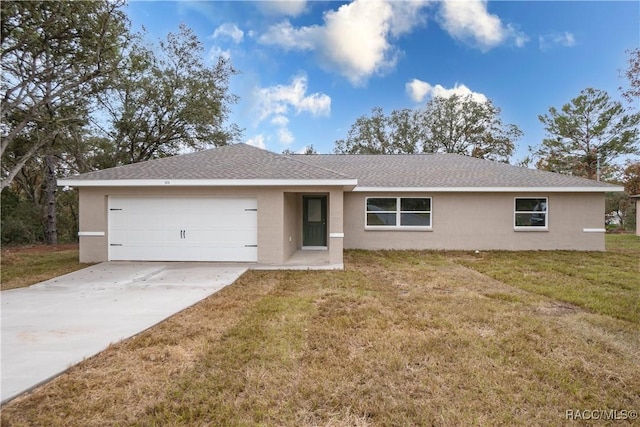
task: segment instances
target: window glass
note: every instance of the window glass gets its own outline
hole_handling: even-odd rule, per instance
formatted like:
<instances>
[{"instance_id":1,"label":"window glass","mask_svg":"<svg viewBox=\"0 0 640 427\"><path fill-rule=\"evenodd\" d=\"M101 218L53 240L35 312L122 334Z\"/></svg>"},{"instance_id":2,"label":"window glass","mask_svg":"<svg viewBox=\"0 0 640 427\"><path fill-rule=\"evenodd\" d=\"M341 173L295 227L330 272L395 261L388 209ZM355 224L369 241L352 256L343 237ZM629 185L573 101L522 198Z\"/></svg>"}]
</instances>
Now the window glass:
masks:
<instances>
[{"instance_id":1,"label":"window glass","mask_svg":"<svg viewBox=\"0 0 640 427\"><path fill-rule=\"evenodd\" d=\"M430 199L426 198L401 198L401 211L430 211Z\"/></svg>"},{"instance_id":2,"label":"window glass","mask_svg":"<svg viewBox=\"0 0 640 427\"><path fill-rule=\"evenodd\" d=\"M366 226L395 227L399 228L406 227L431 227L431 198L378 198L374 197L366 199Z\"/></svg>"},{"instance_id":3,"label":"window glass","mask_svg":"<svg viewBox=\"0 0 640 427\"><path fill-rule=\"evenodd\" d=\"M397 208L397 198L368 198L367 201L367 211L395 211Z\"/></svg>"},{"instance_id":4,"label":"window glass","mask_svg":"<svg viewBox=\"0 0 640 427\"><path fill-rule=\"evenodd\" d=\"M322 200L318 199L307 199L307 222L322 222Z\"/></svg>"},{"instance_id":5,"label":"window glass","mask_svg":"<svg viewBox=\"0 0 640 427\"><path fill-rule=\"evenodd\" d=\"M547 227L547 198L516 198L515 203L515 214L514 218L516 227Z\"/></svg>"},{"instance_id":6,"label":"window glass","mask_svg":"<svg viewBox=\"0 0 640 427\"><path fill-rule=\"evenodd\" d=\"M516 211L520 212L523 211L546 211L546 206L547 200L544 198L516 198Z\"/></svg>"},{"instance_id":7,"label":"window glass","mask_svg":"<svg viewBox=\"0 0 640 427\"><path fill-rule=\"evenodd\" d=\"M396 226L396 213L367 213L367 225L372 226Z\"/></svg>"},{"instance_id":8,"label":"window glass","mask_svg":"<svg viewBox=\"0 0 640 427\"><path fill-rule=\"evenodd\" d=\"M430 226L430 213L401 213L401 226Z\"/></svg>"}]
</instances>

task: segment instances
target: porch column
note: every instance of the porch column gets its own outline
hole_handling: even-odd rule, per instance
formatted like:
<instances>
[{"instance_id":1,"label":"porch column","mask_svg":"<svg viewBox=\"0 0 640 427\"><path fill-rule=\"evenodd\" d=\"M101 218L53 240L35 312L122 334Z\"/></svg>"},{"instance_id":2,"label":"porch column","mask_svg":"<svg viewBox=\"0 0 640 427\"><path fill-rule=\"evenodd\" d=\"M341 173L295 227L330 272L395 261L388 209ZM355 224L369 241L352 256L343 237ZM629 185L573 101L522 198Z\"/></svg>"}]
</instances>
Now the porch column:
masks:
<instances>
[{"instance_id":1,"label":"porch column","mask_svg":"<svg viewBox=\"0 0 640 427\"><path fill-rule=\"evenodd\" d=\"M344 238L343 225L343 211L344 191L341 189L332 189L329 193L329 243L328 247L329 251L329 260L331 264L343 264L343 242Z\"/></svg>"},{"instance_id":2,"label":"porch column","mask_svg":"<svg viewBox=\"0 0 640 427\"><path fill-rule=\"evenodd\" d=\"M257 196L258 202L258 217L257 221L258 229L258 262L264 264L281 264L284 260L283 240L284 212L284 193L281 189L275 188L265 188L259 192Z\"/></svg>"}]
</instances>

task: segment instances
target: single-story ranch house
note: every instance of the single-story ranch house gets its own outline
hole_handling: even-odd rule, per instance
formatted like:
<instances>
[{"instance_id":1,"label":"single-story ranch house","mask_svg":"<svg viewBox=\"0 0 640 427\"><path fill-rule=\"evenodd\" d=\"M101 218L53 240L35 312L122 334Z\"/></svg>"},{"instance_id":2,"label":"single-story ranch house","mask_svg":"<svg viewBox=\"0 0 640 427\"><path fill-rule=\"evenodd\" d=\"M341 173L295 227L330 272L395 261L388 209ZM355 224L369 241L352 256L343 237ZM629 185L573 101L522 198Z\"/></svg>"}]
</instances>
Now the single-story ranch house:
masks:
<instances>
[{"instance_id":1,"label":"single-story ranch house","mask_svg":"<svg viewBox=\"0 0 640 427\"><path fill-rule=\"evenodd\" d=\"M281 155L243 144L235 144L199 152L96 171L59 180L59 185L79 188L80 203L80 262L116 260L199 261L252 262L269 265L283 264L299 250L324 250L331 265L342 265L343 248L378 249L506 250L604 250L604 220L605 192L623 190L609 184L454 154L376 155Z\"/></svg>"}]
</instances>

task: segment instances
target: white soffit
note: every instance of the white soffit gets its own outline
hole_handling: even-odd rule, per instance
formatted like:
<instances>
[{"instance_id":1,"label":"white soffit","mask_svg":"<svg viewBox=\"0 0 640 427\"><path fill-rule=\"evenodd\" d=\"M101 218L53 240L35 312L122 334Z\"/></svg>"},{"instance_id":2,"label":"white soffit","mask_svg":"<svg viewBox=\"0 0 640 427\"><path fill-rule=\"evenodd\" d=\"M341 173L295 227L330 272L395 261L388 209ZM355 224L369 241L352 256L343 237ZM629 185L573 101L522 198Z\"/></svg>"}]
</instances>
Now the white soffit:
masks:
<instances>
[{"instance_id":1,"label":"white soffit","mask_svg":"<svg viewBox=\"0 0 640 427\"><path fill-rule=\"evenodd\" d=\"M267 179L236 179L214 180L173 180L169 179L165 180L158 180L154 179L140 180L130 179L126 180L75 180L71 178L57 180L58 186L83 187L158 187L175 186L194 187L205 186L224 187L271 186L357 186L357 179L352 179L330 180L331 179L309 180L289 180Z\"/></svg>"},{"instance_id":2,"label":"white soffit","mask_svg":"<svg viewBox=\"0 0 640 427\"><path fill-rule=\"evenodd\" d=\"M169 186L196 187L206 186L215 187L250 187L273 186L335 186L356 187L351 191L358 192L388 192L403 193L412 192L419 193L460 192L471 193L488 192L529 193L533 192L576 193L611 192L621 192L625 190L622 186L602 187L597 186L591 187L462 187L357 187L357 179L329 180L331 179L311 180L246 179L204 180L137 180L133 179L123 180L76 180L72 178L58 179L58 186L83 187L165 187Z\"/></svg>"},{"instance_id":3,"label":"white soffit","mask_svg":"<svg viewBox=\"0 0 640 427\"><path fill-rule=\"evenodd\" d=\"M357 187L352 191L357 192L391 192L404 193L408 192L425 193L448 192L463 192L467 193L490 192L527 193L535 192L544 193L554 192L570 193L617 192L621 192L625 189L619 185L612 187Z\"/></svg>"}]
</instances>

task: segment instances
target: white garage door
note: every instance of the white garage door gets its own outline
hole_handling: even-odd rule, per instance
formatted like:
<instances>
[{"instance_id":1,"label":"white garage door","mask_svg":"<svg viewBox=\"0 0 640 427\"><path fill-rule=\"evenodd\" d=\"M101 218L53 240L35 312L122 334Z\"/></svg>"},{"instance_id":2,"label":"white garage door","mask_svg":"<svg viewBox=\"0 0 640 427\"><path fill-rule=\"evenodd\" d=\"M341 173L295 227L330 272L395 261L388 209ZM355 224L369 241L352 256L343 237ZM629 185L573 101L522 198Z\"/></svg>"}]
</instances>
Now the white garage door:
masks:
<instances>
[{"instance_id":1,"label":"white garage door","mask_svg":"<svg viewBox=\"0 0 640 427\"><path fill-rule=\"evenodd\" d=\"M255 198L192 198L172 197L168 198L152 197L109 197L109 260L173 261L240 261L253 262L257 261L257 202Z\"/></svg>"}]
</instances>

